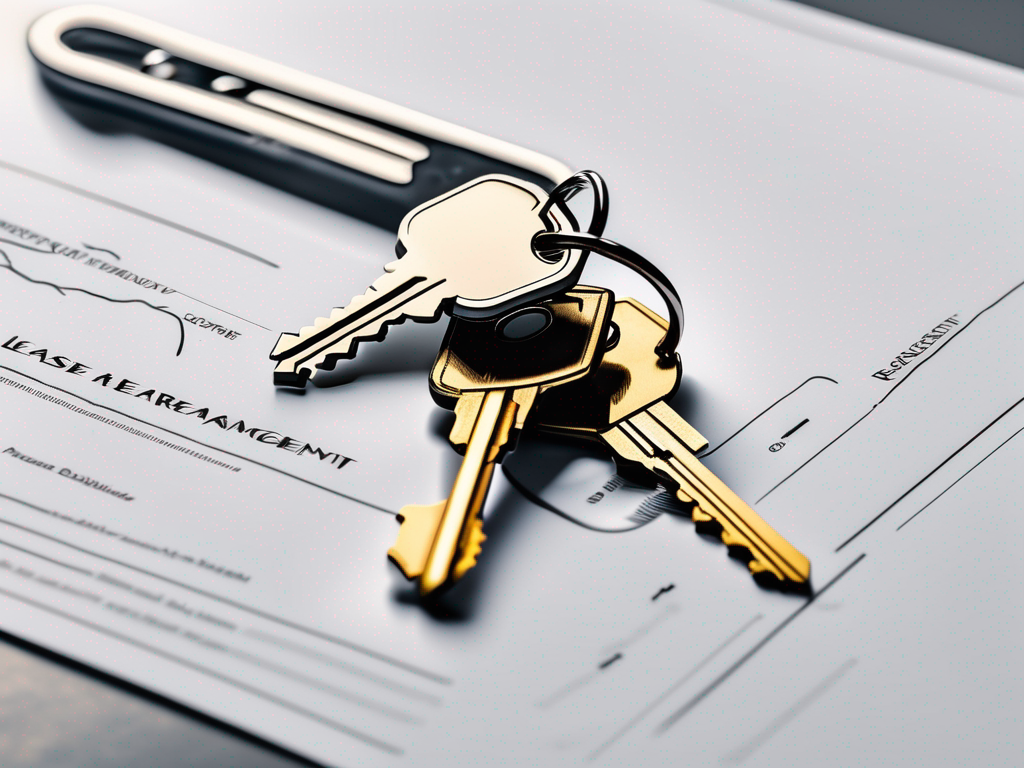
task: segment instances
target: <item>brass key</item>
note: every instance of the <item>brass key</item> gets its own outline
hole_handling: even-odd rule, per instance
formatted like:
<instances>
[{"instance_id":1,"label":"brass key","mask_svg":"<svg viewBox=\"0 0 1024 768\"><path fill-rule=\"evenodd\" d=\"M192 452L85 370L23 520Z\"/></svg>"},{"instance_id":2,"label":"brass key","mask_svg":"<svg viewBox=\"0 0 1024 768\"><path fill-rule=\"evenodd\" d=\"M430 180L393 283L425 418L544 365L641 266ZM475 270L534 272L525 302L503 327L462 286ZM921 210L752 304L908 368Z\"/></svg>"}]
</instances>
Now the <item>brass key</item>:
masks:
<instances>
[{"instance_id":1,"label":"brass key","mask_svg":"<svg viewBox=\"0 0 1024 768\"><path fill-rule=\"evenodd\" d=\"M612 294L606 290L580 286L561 297L512 312L496 321L480 322L453 317L430 375L431 393L439 404L455 411L456 418L449 440L464 457L449 498L434 505L405 505L397 516L401 525L396 542L387 554L409 580L418 579L420 594L425 596L460 579L475 563L484 537L480 515L495 466L513 446L539 394L585 376L599 361L611 314Z\"/></svg>"},{"instance_id":2,"label":"brass key","mask_svg":"<svg viewBox=\"0 0 1024 768\"><path fill-rule=\"evenodd\" d=\"M605 442L623 461L644 466L676 489L677 497L686 504L693 504L692 517L697 524L716 523L726 546L746 549L749 554L748 568L758 581L771 576L782 584L803 585L809 580L810 562L700 462L695 454L707 447L707 441L664 402L676 391L681 374L681 364L665 365L654 352L669 323L633 299L616 301L612 319L613 329L601 364L590 377L553 391L538 406L534 425L541 431L581 436Z\"/></svg>"}]
</instances>

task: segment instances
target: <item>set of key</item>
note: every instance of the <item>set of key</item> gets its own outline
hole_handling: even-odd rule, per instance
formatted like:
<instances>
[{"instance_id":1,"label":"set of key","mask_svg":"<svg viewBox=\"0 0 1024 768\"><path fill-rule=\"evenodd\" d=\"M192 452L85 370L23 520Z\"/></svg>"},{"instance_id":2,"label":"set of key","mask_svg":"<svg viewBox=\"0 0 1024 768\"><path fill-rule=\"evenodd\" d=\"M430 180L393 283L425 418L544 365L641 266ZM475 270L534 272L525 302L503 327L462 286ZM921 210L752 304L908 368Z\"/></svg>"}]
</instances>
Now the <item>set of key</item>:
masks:
<instances>
[{"instance_id":1,"label":"set of key","mask_svg":"<svg viewBox=\"0 0 1024 768\"><path fill-rule=\"evenodd\" d=\"M435 401L456 414L449 442L464 457L449 498L436 504L404 506L399 514L400 529L388 556L408 579L417 581L421 596L430 596L460 580L476 563L485 539L482 512L495 466L513 449L523 429L600 442L610 449L619 465L641 471L674 490L701 530L714 530L759 582L786 587L807 586L810 562L700 462L698 455L708 442L666 403L678 387L682 368L674 349L681 324L668 280L638 255L600 237L606 215L606 192L596 173L584 172L549 194L532 184L499 174L482 177L409 211L401 224L395 260L365 293L294 334L282 334L273 352L275 384L302 387L312 375L354 355L359 341L382 340L390 323L437 321L445 312L452 317L428 381ZM617 258L644 273L669 301L670 321L632 299L616 300L610 290L576 284L590 251ZM595 184L595 213L587 234L577 232L576 219L563 203L585 184Z\"/></svg>"},{"instance_id":2,"label":"set of key","mask_svg":"<svg viewBox=\"0 0 1024 768\"><path fill-rule=\"evenodd\" d=\"M403 507L399 514L399 538L387 554L409 579L418 579L421 593L428 594L447 583L459 579L474 564L483 539L481 513L495 465L511 449L535 405L548 390L585 377L599 358L610 317L612 297L605 290L580 287L558 298L516 312L496 323L473 322L458 318L452 320L429 379L436 400L456 413L450 440L454 448L465 455L448 499L433 505Z\"/></svg>"},{"instance_id":3,"label":"set of key","mask_svg":"<svg viewBox=\"0 0 1024 768\"><path fill-rule=\"evenodd\" d=\"M590 380L557 389L540 404L534 424L538 430L555 434L579 436L607 444L621 465L640 465L675 490L678 500L691 506L694 523L718 532L723 542L746 560L753 576L793 584L806 583L809 577L809 561L701 463L695 455L708 446L707 440L671 408L665 400L676 392L681 374L680 363L666 367L654 351L668 326L665 320L634 299L616 301L612 321L618 332Z\"/></svg>"},{"instance_id":4,"label":"set of key","mask_svg":"<svg viewBox=\"0 0 1024 768\"><path fill-rule=\"evenodd\" d=\"M700 526L715 526L729 548L744 553L755 576L790 585L808 582L809 563L696 458L707 442L665 403L677 387L682 370L675 350L682 327L682 307L671 281L642 256L601 236L607 219L607 191L599 175L585 170L546 191L534 182L551 183L568 173L561 162L110 8L82 6L53 10L31 25L28 43L46 81L79 114L90 99L100 106L104 126L125 117L168 142L388 228L401 217L395 259L366 291L295 333L282 333L272 353L275 384L300 388L318 373L355 354L359 342L383 339L390 325L409 320L428 323L450 314L450 325L429 380L436 401L457 414L450 442L465 458L447 501L401 509L399 536L388 555L426 596L458 580L474 565L484 539L481 513L493 471L524 428L602 442L623 466L634 466L672 488ZM641 272L667 303L667 321L631 299L615 302L611 291L577 285L590 253L610 258ZM588 186L595 200L590 222L582 231L566 202Z\"/></svg>"}]
</instances>

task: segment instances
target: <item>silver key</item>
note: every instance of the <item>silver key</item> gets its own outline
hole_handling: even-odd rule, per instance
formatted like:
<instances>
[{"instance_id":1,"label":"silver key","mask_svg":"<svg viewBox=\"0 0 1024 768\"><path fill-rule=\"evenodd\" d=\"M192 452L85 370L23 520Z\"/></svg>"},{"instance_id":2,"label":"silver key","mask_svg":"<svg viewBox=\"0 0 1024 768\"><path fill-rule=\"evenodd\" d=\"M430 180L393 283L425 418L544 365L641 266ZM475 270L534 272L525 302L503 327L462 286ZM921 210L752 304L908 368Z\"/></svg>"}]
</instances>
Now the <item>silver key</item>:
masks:
<instances>
[{"instance_id":1,"label":"silver key","mask_svg":"<svg viewBox=\"0 0 1024 768\"><path fill-rule=\"evenodd\" d=\"M543 298L575 285L584 264L582 251L570 250L539 256L532 249L533 236L542 231L560 231L569 224L556 205L543 212L549 195L534 184L503 175L488 175L477 179L411 210L400 225L397 251L400 259L385 265L385 272L365 293L295 334L283 333L270 356L277 364L273 377L277 385L302 387L318 369L331 369L339 359L353 357L358 341L383 339L389 325L411 320L422 322L436 321L443 311L466 317L492 317L518 306Z\"/></svg>"}]
</instances>

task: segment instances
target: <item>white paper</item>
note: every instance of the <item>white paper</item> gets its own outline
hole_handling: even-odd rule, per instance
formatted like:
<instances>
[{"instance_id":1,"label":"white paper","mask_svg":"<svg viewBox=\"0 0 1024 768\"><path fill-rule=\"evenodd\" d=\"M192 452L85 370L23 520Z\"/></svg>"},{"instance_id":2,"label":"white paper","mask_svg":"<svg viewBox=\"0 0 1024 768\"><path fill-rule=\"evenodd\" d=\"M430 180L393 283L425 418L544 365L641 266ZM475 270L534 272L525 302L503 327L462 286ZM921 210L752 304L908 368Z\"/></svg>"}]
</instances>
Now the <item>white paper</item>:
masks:
<instances>
[{"instance_id":1,"label":"white paper","mask_svg":"<svg viewBox=\"0 0 1024 768\"><path fill-rule=\"evenodd\" d=\"M306 6L137 5L136 12L603 172L611 185L609 236L641 250L676 282L686 307L683 386L671 403L712 442L708 465L811 559L815 600L761 590L718 542L702 539L663 492L617 481L610 458L589 448L526 438L491 489L482 559L437 612L426 612L386 559L400 506L445 497L458 463L445 438L452 418L432 403L425 379L445 326L401 326L305 394L274 391L268 354L280 330L294 330L366 287L392 255L394 237L137 136L96 134L68 117L41 85L22 38L46 3L6 10L1 58L6 106L0 137L0 594L4 629L175 699L329 765L553 764L666 765L755 761L765 764L1008 764L1023 746L1012 721L1021 704L1019 557L1024 380L1021 143L1023 77L1011 69L782 4L691 3L680 8L525 6L350 7L335 15ZM585 278L658 307L656 295L634 278L593 259Z\"/></svg>"}]
</instances>

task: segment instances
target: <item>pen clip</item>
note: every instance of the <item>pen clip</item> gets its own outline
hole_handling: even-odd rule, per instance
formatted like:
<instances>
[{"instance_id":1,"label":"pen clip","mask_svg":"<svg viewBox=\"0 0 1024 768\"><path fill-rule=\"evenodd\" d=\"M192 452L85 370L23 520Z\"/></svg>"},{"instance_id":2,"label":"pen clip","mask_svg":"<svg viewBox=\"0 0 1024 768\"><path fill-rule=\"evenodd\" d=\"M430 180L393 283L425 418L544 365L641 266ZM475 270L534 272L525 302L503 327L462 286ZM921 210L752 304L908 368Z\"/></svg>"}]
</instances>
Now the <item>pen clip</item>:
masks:
<instances>
[{"instance_id":1,"label":"pen clip","mask_svg":"<svg viewBox=\"0 0 1024 768\"><path fill-rule=\"evenodd\" d=\"M506 173L539 183L548 189L570 175L569 167L553 158L301 72L122 11L101 6L85 5L54 10L35 21L28 31L28 45L53 91L81 105L94 105L101 119L127 118L144 123L160 139L316 201L391 228L414 206L485 173Z\"/></svg>"}]
</instances>

